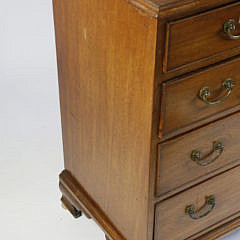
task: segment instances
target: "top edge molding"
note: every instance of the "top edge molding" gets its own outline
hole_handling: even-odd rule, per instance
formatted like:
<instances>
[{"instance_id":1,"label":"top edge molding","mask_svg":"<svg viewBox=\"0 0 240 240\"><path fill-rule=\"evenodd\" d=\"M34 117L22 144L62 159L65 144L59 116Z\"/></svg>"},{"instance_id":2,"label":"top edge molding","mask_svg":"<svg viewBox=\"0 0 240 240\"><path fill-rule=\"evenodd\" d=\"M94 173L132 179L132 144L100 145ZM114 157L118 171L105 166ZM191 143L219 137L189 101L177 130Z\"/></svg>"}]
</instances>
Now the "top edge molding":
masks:
<instances>
[{"instance_id":1,"label":"top edge molding","mask_svg":"<svg viewBox=\"0 0 240 240\"><path fill-rule=\"evenodd\" d=\"M188 12L201 11L213 8L222 6L223 5L234 3L240 1L234 0L210 0L212 1L206 0L125 0L128 2L143 13L149 16L156 18L167 18L179 15L179 16Z\"/></svg>"},{"instance_id":2,"label":"top edge molding","mask_svg":"<svg viewBox=\"0 0 240 240\"><path fill-rule=\"evenodd\" d=\"M154 4L152 1L144 0L125 0L128 2L136 8L141 12L144 14L154 18L158 18L159 14L159 9L158 5Z\"/></svg>"}]
</instances>

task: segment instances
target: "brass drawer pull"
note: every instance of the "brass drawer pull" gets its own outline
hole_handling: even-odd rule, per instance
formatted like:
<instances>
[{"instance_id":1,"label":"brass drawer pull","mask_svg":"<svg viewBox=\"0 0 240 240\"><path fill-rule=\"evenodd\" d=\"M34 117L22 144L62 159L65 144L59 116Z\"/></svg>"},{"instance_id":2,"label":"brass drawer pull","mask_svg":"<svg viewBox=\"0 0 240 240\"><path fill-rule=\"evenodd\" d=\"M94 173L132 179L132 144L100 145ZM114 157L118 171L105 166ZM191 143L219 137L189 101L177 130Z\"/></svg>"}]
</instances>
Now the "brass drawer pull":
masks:
<instances>
[{"instance_id":1,"label":"brass drawer pull","mask_svg":"<svg viewBox=\"0 0 240 240\"><path fill-rule=\"evenodd\" d=\"M202 218L206 216L210 213L211 213L214 208L216 204L215 202L215 198L214 196L211 196L207 197L204 205L198 210L197 211L194 205L192 205L188 206L185 210L185 213L190 216L191 219L197 220Z\"/></svg>"},{"instance_id":2,"label":"brass drawer pull","mask_svg":"<svg viewBox=\"0 0 240 240\"><path fill-rule=\"evenodd\" d=\"M224 25L224 32L228 34L229 39L234 40L238 40L240 39L240 35L233 35L232 32L233 31L237 28L236 27L235 20L233 19L231 19L227 21Z\"/></svg>"},{"instance_id":3,"label":"brass drawer pull","mask_svg":"<svg viewBox=\"0 0 240 240\"><path fill-rule=\"evenodd\" d=\"M205 87L200 90L199 96L206 104L211 105L217 105L222 103L226 101L227 99L231 94L234 87L234 84L231 78L227 78L222 84L222 88L227 91L226 95L225 95L220 99L213 101L209 101L208 98L209 97L211 96L210 89L209 87Z\"/></svg>"},{"instance_id":4,"label":"brass drawer pull","mask_svg":"<svg viewBox=\"0 0 240 240\"><path fill-rule=\"evenodd\" d=\"M206 166L212 163L219 158L222 153L224 149L224 148L223 144L219 141L217 141L213 143L213 150L206 156L201 159L201 151L197 150L193 151L191 157L191 159L199 165L202 166ZM216 152L217 154L214 158L210 159L212 158L208 158ZM206 160L204 162L204 159L208 159Z\"/></svg>"}]
</instances>

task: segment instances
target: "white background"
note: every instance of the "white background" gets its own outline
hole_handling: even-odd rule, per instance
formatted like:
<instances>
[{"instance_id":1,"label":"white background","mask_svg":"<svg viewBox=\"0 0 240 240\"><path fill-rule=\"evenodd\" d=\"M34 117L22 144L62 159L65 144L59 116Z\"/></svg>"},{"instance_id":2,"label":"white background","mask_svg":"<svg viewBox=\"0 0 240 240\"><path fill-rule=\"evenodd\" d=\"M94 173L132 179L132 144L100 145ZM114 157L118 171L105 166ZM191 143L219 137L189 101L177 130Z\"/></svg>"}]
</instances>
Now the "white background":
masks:
<instances>
[{"instance_id":1,"label":"white background","mask_svg":"<svg viewBox=\"0 0 240 240\"><path fill-rule=\"evenodd\" d=\"M63 161L58 93L57 76L52 8L51 0L0 0L0 123L0 238L8 240L18 239L51 240L105 240L104 235L94 222L83 217L76 220L67 212L61 208L59 200L61 196L58 187L58 175L63 168ZM240 234L236 233L225 239L231 240L240 239Z\"/></svg>"}]
</instances>

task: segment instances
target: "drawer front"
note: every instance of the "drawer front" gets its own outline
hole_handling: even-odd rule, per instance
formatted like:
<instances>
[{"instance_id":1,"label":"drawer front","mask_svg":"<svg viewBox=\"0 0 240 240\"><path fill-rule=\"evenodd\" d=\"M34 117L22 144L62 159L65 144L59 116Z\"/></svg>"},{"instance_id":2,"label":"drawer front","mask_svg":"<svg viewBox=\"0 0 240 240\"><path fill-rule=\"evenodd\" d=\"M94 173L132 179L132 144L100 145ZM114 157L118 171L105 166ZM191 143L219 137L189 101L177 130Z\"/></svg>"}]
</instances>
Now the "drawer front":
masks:
<instances>
[{"instance_id":1,"label":"drawer front","mask_svg":"<svg viewBox=\"0 0 240 240\"><path fill-rule=\"evenodd\" d=\"M158 146L158 167L157 190L157 195L161 196L165 194L171 194L178 190L181 190L196 183L206 179L222 171L230 168L240 163L240 113L237 113L231 116L210 124L207 126L191 132L175 139L163 143Z\"/></svg>"},{"instance_id":2,"label":"drawer front","mask_svg":"<svg viewBox=\"0 0 240 240\"><path fill-rule=\"evenodd\" d=\"M236 213L240 210L239 201L240 203L240 167L236 167L203 183L169 199L158 204L156 208L155 223L155 240L169 239L174 240L183 240L203 230Z\"/></svg>"},{"instance_id":3,"label":"drawer front","mask_svg":"<svg viewBox=\"0 0 240 240\"><path fill-rule=\"evenodd\" d=\"M240 4L237 3L201 14L192 17L177 21L171 22L167 25L165 58L164 63L163 71L167 72L192 63L196 63L198 61L202 61L206 60L210 57L219 59L218 55L223 55L230 56L232 51L236 54L234 48L239 48L240 41L239 39L231 40L228 33L224 31L224 24L231 19L235 20L235 30L230 32L233 35L237 35L240 33L239 26L240 8Z\"/></svg>"},{"instance_id":4,"label":"drawer front","mask_svg":"<svg viewBox=\"0 0 240 240\"><path fill-rule=\"evenodd\" d=\"M202 124L207 122L211 118L216 119L220 116L222 117L230 112L240 109L240 58L234 60L184 78L170 81L162 84L162 104L160 124L160 137L169 136L176 133L182 133L194 127L200 126ZM200 91L208 86L208 91L211 96L204 99L200 98ZM222 85L227 82L231 82L235 85L231 89ZM211 103L214 105L209 105Z\"/></svg>"}]
</instances>

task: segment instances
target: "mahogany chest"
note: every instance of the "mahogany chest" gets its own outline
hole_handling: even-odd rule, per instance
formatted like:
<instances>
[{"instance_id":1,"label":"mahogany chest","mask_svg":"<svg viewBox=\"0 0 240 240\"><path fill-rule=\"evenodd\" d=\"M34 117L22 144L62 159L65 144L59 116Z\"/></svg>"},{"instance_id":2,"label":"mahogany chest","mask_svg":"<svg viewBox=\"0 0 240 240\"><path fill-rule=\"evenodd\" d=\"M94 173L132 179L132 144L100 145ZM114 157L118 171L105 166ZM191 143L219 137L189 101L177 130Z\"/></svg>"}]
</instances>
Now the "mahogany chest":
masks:
<instances>
[{"instance_id":1,"label":"mahogany chest","mask_svg":"<svg viewBox=\"0 0 240 240\"><path fill-rule=\"evenodd\" d=\"M108 240L207 240L218 239L240 227L240 56L240 2L230 0L53 0L55 23L64 150L65 169L60 175L60 186L63 205L77 218L83 213L96 221L105 233Z\"/></svg>"}]
</instances>

